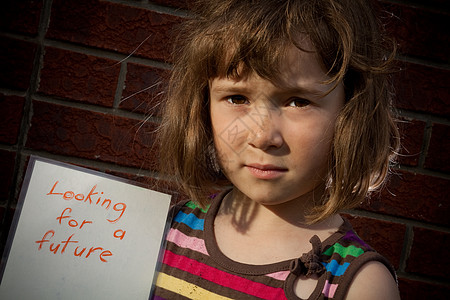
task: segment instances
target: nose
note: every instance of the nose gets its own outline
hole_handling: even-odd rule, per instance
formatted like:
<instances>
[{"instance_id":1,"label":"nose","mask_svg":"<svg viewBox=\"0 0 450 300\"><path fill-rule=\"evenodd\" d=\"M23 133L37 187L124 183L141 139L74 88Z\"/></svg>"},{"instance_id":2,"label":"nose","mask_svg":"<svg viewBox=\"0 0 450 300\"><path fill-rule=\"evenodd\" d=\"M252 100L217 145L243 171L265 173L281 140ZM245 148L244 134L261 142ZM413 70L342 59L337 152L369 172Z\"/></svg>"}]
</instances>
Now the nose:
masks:
<instances>
[{"instance_id":1,"label":"nose","mask_svg":"<svg viewBox=\"0 0 450 300\"><path fill-rule=\"evenodd\" d=\"M250 137L248 142L251 147L257 148L265 151L271 148L280 148L284 142L282 134L281 121L279 117L276 113L266 110L268 111L262 114L260 112L253 114L254 118L253 119L255 123L254 130L254 135Z\"/></svg>"}]
</instances>

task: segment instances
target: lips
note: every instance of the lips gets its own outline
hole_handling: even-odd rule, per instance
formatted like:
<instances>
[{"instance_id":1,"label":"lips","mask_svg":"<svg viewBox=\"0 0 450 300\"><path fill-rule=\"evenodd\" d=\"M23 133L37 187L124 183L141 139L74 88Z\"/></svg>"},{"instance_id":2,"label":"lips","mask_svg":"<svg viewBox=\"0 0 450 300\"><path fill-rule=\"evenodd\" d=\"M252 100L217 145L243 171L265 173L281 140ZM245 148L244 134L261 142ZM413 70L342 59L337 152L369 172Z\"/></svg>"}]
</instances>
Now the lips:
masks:
<instances>
[{"instance_id":1,"label":"lips","mask_svg":"<svg viewBox=\"0 0 450 300\"><path fill-rule=\"evenodd\" d=\"M287 168L269 164L264 165L260 164L247 164L245 166L250 173L251 174L255 177L259 179L266 179L264 180L274 179L278 178L284 175L288 170Z\"/></svg>"}]
</instances>

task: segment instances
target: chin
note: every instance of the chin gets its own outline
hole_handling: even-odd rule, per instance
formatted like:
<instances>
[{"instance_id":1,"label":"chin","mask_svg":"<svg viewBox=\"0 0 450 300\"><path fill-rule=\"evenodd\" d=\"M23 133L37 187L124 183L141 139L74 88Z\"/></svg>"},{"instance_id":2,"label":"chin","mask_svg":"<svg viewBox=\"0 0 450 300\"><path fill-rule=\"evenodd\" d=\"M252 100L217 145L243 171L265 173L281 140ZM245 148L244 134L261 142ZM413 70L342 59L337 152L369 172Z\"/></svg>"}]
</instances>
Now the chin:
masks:
<instances>
[{"instance_id":1,"label":"chin","mask_svg":"<svg viewBox=\"0 0 450 300\"><path fill-rule=\"evenodd\" d=\"M256 203L266 206L273 206L280 205L298 198L299 197L291 197L284 195L279 195L272 193L267 193L255 195L251 193L246 196Z\"/></svg>"}]
</instances>

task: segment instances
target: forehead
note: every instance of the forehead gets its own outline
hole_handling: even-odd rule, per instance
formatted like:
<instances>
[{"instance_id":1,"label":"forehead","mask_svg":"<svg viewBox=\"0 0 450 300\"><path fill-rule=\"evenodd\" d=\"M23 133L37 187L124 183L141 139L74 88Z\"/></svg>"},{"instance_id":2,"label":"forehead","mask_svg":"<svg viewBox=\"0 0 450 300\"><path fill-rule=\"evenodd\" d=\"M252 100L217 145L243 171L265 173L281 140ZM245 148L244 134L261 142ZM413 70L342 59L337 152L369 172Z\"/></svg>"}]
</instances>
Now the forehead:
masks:
<instances>
[{"instance_id":1,"label":"forehead","mask_svg":"<svg viewBox=\"0 0 450 300\"><path fill-rule=\"evenodd\" d=\"M305 44L305 48L299 49L293 46L287 48L285 56L279 61L279 74L278 78L273 78L271 79L276 85L288 88L305 85L322 83L330 79L327 75L326 71L316 52L311 44Z\"/></svg>"},{"instance_id":2,"label":"forehead","mask_svg":"<svg viewBox=\"0 0 450 300\"><path fill-rule=\"evenodd\" d=\"M277 69L277 75L272 74L271 78L264 78L252 70L242 71L242 66L237 70L241 75L237 77L223 76L214 77L209 80L209 87L211 92L236 93L246 91L263 89L267 87L263 82L267 80L274 86L278 88L278 91L302 93L307 93L311 95L323 96L333 89L333 85L325 82L330 79L320 64L315 52L300 50L293 46L286 52Z\"/></svg>"},{"instance_id":3,"label":"forehead","mask_svg":"<svg viewBox=\"0 0 450 300\"><path fill-rule=\"evenodd\" d=\"M229 78L235 80L240 80L250 75L255 74L264 79L271 81L273 84L283 86L295 85L298 80L306 80L310 81L319 79L322 82L328 79L324 65L311 40L306 34L297 34L294 40L286 40L270 41L267 47L256 47L247 52L242 52L242 45L231 42L228 47L222 48L209 66L216 70L209 69L210 78Z\"/></svg>"}]
</instances>

